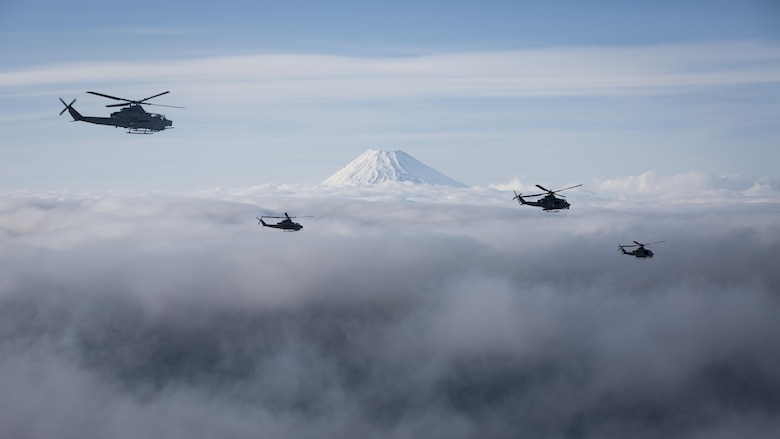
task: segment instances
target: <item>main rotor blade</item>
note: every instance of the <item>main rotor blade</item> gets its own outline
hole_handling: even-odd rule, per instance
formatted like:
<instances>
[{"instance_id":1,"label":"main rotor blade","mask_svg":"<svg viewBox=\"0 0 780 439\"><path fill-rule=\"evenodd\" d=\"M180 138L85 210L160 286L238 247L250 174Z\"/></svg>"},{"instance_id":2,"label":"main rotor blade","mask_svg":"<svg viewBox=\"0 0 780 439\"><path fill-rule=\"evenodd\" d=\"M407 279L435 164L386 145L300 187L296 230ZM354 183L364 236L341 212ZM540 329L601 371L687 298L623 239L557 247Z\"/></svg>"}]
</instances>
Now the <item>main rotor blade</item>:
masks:
<instances>
[{"instance_id":1,"label":"main rotor blade","mask_svg":"<svg viewBox=\"0 0 780 439\"><path fill-rule=\"evenodd\" d=\"M633 241L635 244L641 246L646 244L644 244L640 243L636 241Z\"/></svg>"},{"instance_id":2,"label":"main rotor blade","mask_svg":"<svg viewBox=\"0 0 780 439\"><path fill-rule=\"evenodd\" d=\"M551 191L545 188L540 185L537 184L536 186L542 190L547 192L548 192L548 193L553 191Z\"/></svg>"},{"instance_id":3,"label":"main rotor blade","mask_svg":"<svg viewBox=\"0 0 780 439\"><path fill-rule=\"evenodd\" d=\"M170 93L170 91L166 91L150 97L137 101L140 103L143 103L148 100L161 96L165 94Z\"/></svg>"},{"instance_id":4,"label":"main rotor blade","mask_svg":"<svg viewBox=\"0 0 780 439\"><path fill-rule=\"evenodd\" d=\"M541 194L537 194L521 195L525 198L531 197L535 197L539 196L546 195L545 193L539 193Z\"/></svg>"},{"instance_id":5,"label":"main rotor blade","mask_svg":"<svg viewBox=\"0 0 780 439\"><path fill-rule=\"evenodd\" d=\"M146 105L157 106L173 108L183 109L186 108L181 106L177 106L158 104L144 102L140 102L141 104Z\"/></svg>"},{"instance_id":6,"label":"main rotor blade","mask_svg":"<svg viewBox=\"0 0 780 439\"><path fill-rule=\"evenodd\" d=\"M582 186L582 184L578 184L578 185L573 186L561 189L552 192L558 192L574 188Z\"/></svg>"},{"instance_id":7,"label":"main rotor blade","mask_svg":"<svg viewBox=\"0 0 780 439\"><path fill-rule=\"evenodd\" d=\"M667 241L664 240L660 241L654 242L646 244L645 245L645 246L649 245L653 245L654 244L666 242Z\"/></svg>"},{"instance_id":8,"label":"main rotor blade","mask_svg":"<svg viewBox=\"0 0 780 439\"><path fill-rule=\"evenodd\" d=\"M272 216L264 215L260 217L265 218L269 218L282 219L289 218L287 219L296 218L310 218L315 216L290 216L286 213L285 212L285 216Z\"/></svg>"},{"instance_id":9,"label":"main rotor blade","mask_svg":"<svg viewBox=\"0 0 780 439\"><path fill-rule=\"evenodd\" d=\"M133 104L130 102L125 102L127 103L112 104L104 105L107 107L118 107L129 106Z\"/></svg>"},{"instance_id":10,"label":"main rotor blade","mask_svg":"<svg viewBox=\"0 0 780 439\"><path fill-rule=\"evenodd\" d=\"M125 101L129 103L134 101L109 95L104 94L92 91L87 91L87 93L107 98L115 100Z\"/></svg>"}]
</instances>

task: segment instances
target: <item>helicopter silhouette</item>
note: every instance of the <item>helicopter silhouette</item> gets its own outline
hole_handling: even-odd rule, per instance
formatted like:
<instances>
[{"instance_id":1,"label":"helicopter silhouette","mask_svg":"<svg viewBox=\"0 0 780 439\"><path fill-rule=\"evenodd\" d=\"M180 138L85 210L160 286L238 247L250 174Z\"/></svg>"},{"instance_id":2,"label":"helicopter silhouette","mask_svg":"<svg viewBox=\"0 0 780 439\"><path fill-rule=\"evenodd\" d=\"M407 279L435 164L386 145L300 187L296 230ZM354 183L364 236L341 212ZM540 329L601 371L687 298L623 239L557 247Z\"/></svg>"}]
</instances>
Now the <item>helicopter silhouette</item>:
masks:
<instances>
[{"instance_id":1,"label":"helicopter silhouette","mask_svg":"<svg viewBox=\"0 0 780 439\"><path fill-rule=\"evenodd\" d=\"M636 241L632 241L636 244L632 245L618 245L618 249L624 254L633 256L637 258L652 258L655 254L650 250L645 248L645 246L661 243L666 241L659 241L651 243L641 243ZM636 249L629 252L624 249L628 247L639 247Z\"/></svg>"},{"instance_id":2,"label":"helicopter silhouette","mask_svg":"<svg viewBox=\"0 0 780 439\"><path fill-rule=\"evenodd\" d=\"M91 91L86 93L124 102L116 104L109 104L105 107L125 107L118 111L111 113L110 117L104 117L82 116L73 106L77 99L72 100L70 104L66 104L62 98L59 99L65 107L59 114L61 115L67 110L75 121L81 121L95 124L126 128L130 134L150 134L172 128L172 121L160 114L146 112L141 105L152 105L173 108L185 108L182 107L149 103L145 101L170 93L166 91L140 100L130 100Z\"/></svg>"},{"instance_id":3,"label":"helicopter silhouette","mask_svg":"<svg viewBox=\"0 0 780 439\"><path fill-rule=\"evenodd\" d=\"M285 212L284 217L274 216L266 216L256 217L258 220L258 225L262 225L265 227L276 228L291 232L300 230L304 227L300 224L292 221L292 218L298 218L296 217L291 217ZM264 221L264 218L284 219L276 224L269 224ZM310 216L301 216L304 217L312 217Z\"/></svg>"},{"instance_id":4,"label":"helicopter silhouette","mask_svg":"<svg viewBox=\"0 0 780 439\"><path fill-rule=\"evenodd\" d=\"M518 194L515 190L515 197L512 198L518 200L519 204L540 207L545 211L569 209L570 203L563 199L565 196L561 195L562 198L557 198L555 194L562 191L582 186L582 184L577 185L553 191L547 189L537 184L536 186L546 192L537 194L525 195L526 198L546 195L537 201L526 201L522 193Z\"/></svg>"}]
</instances>

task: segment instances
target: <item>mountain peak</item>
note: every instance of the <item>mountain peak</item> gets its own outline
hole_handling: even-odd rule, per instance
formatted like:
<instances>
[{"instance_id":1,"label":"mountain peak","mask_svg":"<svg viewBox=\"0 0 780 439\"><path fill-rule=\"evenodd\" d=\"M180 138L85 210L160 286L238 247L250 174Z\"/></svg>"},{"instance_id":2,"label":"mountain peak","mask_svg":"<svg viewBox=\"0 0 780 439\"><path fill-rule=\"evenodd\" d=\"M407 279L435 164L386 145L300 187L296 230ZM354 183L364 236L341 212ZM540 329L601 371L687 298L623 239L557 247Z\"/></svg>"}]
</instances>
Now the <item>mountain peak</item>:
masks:
<instances>
[{"instance_id":1,"label":"mountain peak","mask_svg":"<svg viewBox=\"0 0 780 439\"><path fill-rule=\"evenodd\" d=\"M433 169L400 150L389 151L369 150L359 156L340 170L325 180L322 184L331 186L376 184L386 182L407 182L460 187L465 188L467 186Z\"/></svg>"}]
</instances>

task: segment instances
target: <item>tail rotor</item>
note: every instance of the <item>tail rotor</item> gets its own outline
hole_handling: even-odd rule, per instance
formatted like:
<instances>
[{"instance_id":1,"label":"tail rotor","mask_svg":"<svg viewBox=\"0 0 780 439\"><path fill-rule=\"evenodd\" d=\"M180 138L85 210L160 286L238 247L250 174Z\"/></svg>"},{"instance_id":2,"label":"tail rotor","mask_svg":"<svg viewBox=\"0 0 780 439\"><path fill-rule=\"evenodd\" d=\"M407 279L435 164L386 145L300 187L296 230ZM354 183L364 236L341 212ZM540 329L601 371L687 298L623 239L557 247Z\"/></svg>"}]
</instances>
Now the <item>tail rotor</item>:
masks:
<instances>
[{"instance_id":1,"label":"tail rotor","mask_svg":"<svg viewBox=\"0 0 780 439\"><path fill-rule=\"evenodd\" d=\"M66 111L72 108L72 106L76 101L75 97L71 102L70 104L66 104L64 100L61 98L59 98L59 99L65 107L59 114L60 116Z\"/></svg>"},{"instance_id":2,"label":"tail rotor","mask_svg":"<svg viewBox=\"0 0 780 439\"><path fill-rule=\"evenodd\" d=\"M60 115L64 114L65 111L68 111L73 118L74 122L75 121L83 120L83 116L77 111L73 108L73 105L76 101L76 99L73 99L70 104L66 104L64 100L60 97L59 99L65 107L59 114Z\"/></svg>"}]
</instances>

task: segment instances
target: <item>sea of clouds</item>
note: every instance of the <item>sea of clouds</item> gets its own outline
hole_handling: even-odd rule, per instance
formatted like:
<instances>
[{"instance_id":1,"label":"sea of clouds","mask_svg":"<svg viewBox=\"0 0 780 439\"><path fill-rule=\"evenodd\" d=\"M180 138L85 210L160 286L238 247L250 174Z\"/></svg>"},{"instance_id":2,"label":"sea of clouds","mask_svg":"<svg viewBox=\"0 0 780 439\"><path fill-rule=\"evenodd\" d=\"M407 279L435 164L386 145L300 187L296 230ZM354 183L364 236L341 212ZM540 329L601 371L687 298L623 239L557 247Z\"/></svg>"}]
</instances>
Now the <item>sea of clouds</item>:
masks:
<instances>
[{"instance_id":1,"label":"sea of clouds","mask_svg":"<svg viewBox=\"0 0 780 439\"><path fill-rule=\"evenodd\" d=\"M776 184L690 173L670 179L647 175L589 183L565 193L573 208L555 214L515 203L512 191L538 192L534 185L518 182L470 189L390 184L371 188L270 185L181 195L89 193L11 193L0 195L0 437L75 438L247 438L270 437L323 438L465 438L480 437L677 438L778 437L780 412L780 202ZM294 234L256 226L256 215L315 215L299 219L305 229ZM654 247L655 259L640 260L617 253L617 244L666 240Z\"/></svg>"}]
</instances>

